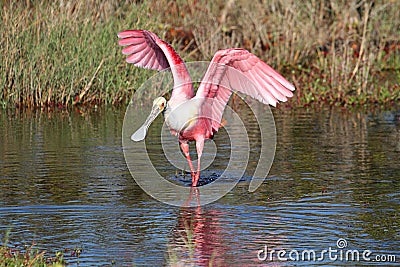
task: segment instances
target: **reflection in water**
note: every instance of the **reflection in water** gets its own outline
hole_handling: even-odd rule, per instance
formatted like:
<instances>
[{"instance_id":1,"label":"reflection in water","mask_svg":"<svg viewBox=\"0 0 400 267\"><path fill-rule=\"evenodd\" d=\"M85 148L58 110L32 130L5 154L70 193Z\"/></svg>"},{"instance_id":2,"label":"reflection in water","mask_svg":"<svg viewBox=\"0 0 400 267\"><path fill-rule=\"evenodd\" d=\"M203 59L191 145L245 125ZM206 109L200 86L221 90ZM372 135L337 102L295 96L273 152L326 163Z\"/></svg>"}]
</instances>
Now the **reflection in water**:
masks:
<instances>
[{"instance_id":1,"label":"reflection in water","mask_svg":"<svg viewBox=\"0 0 400 267\"><path fill-rule=\"evenodd\" d=\"M223 227L219 221L220 211L204 209L199 205L194 208L182 208L179 212L176 228L173 231L171 240L169 241L167 262L171 266L224 266L224 252L227 248L225 247L221 229ZM194 200L200 205L200 197L198 188L194 188L191 195L187 201L189 202L193 201L192 196Z\"/></svg>"},{"instance_id":2,"label":"reflection in water","mask_svg":"<svg viewBox=\"0 0 400 267\"><path fill-rule=\"evenodd\" d=\"M287 238L274 230L270 233L266 234L262 231L269 228L268 224L264 225L265 229L253 232L251 241L253 244L246 243L249 236L237 237L241 242L235 241L235 235L241 232L237 227L229 224L233 223L225 220L233 210L224 212L221 207L214 207L210 205L191 208L187 208L187 203L179 211L176 225L172 232L167 248L166 264L169 266L227 266L235 263L241 266L251 263L258 265L264 263L264 266L281 266L281 262L276 262L276 255L268 255L265 263L259 259L259 251L263 249L267 246L269 251L273 250L277 251L282 248L282 243ZM201 193L197 188L192 188L192 194L186 202L193 202L200 204ZM271 223L280 221L279 217L274 216L273 218L263 218L262 220L267 219ZM234 223L240 225L240 221ZM254 247L251 251L247 249ZM243 223L242 227L247 227Z\"/></svg>"},{"instance_id":3,"label":"reflection in water","mask_svg":"<svg viewBox=\"0 0 400 267\"><path fill-rule=\"evenodd\" d=\"M274 110L278 141L276 154L270 174L260 188L253 193L248 192L248 179L244 179L233 191L215 203L191 209L177 209L157 202L143 192L135 183L127 169L121 147L121 133L124 110L101 110L86 114L74 112L33 113L13 111L2 111L0 117L0 134L2 142L0 146L0 240L11 229L10 242L17 244L30 244L34 240L39 247L49 251L67 248L83 247L79 266L110 265L114 260L117 266L158 266L162 265L215 266L271 266L275 264L309 266L315 265L344 266L344 262L326 260L322 263L304 262L260 262L256 253L266 245L272 249L321 250L336 246L337 238L346 238L351 249L368 249L376 253L395 254L399 262L400 232L400 161L400 111L380 112L367 114L330 109L317 111L299 110ZM249 165L246 176L250 177L254 172L260 152L259 131L245 108L239 107L238 111L246 124L249 134L251 148ZM215 161L208 169L216 172L223 170L230 152L225 133L221 131L215 138L218 153ZM163 150L150 138L148 150L158 170L165 176L173 174L177 171L160 154ZM149 129L153 136L161 126L160 120ZM75 259L67 259L73 265L77 265ZM192 201L197 201L194 193Z\"/></svg>"}]
</instances>

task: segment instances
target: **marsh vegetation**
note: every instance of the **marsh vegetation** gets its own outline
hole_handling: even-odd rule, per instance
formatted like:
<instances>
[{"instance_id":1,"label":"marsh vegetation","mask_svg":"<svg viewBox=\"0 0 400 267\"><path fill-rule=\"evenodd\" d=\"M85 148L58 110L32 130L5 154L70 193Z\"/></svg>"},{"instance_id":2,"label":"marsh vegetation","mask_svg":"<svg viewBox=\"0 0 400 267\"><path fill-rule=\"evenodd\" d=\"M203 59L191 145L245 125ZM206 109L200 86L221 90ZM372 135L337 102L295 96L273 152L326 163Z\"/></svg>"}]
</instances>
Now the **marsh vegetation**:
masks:
<instances>
[{"instance_id":1,"label":"marsh vegetation","mask_svg":"<svg viewBox=\"0 0 400 267\"><path fill-rule=\"evenodd\" d=\"M360 0L342 1L288 1L284 0L246 1L145 1L114 0L110 1L1 1L0 8L1 18L0 39L0 102L3 107L55 107L62 108L79 104L108 104L115 105L127 103L135 90L155 72L139 69L125 63L117 43L117 33L127 28L151 30L171 43L187 61L210 60L217 49L231 47L245 47L285 75L298 88L295 97L287 104L304 106L309 104L346 106L370 104L388 105L398 102L400 95L400 1L364 1Z\"/></svg>"}]
</instances>

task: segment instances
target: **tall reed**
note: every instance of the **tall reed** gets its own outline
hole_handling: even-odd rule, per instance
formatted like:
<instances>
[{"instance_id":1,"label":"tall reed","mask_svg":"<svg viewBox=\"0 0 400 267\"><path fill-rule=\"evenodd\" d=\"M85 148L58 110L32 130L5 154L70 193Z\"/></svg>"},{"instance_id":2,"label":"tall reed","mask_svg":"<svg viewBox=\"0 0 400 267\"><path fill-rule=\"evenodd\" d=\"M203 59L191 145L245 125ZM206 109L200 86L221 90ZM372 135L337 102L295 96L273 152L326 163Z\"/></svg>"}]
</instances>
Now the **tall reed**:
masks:
<instances>
[{"instance_id":1,"label":"tall reed","mask_svg":"<svg viewBox=\"0 0 400 267\"><path fill-rule=\"evenodd\" d=\"M126 103L134 91L155 72L141 70L125 63L117 43L116 33L127 28L151 30L171 42L186 60L210 60L217 49L232 47L243 47L251 51L284 74L290 80L294 82L298 90L292 104L304 105L311 102L344 105L371 103L396 103L400 98L400 2L391 0L368 1L364 0L343 1L339 0L308 1L276 0L246 1L242 0L214 1L188 0L133 1L125 0L99 1L95 0L83 1L73 0L41 1L28 0L24 1L0 1L1 26L0 31L0 104L5 107L14 105L29 107L57 106L64 107L74 104L95 103Z\"/></svg>"}]
</instances>

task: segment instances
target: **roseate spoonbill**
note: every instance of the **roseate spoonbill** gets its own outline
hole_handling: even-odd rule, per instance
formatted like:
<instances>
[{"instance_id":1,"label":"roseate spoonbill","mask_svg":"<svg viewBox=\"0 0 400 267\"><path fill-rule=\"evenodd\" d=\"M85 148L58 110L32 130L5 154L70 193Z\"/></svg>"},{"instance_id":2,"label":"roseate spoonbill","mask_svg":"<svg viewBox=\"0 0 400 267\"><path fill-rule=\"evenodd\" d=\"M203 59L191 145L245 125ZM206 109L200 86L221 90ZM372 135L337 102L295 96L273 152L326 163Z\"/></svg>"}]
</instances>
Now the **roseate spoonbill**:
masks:
<instances>
[{"instance_id":1,"label":"roseate spoonbill","mask_svg":"<svg viewBox=\"0 0 400 267\"><path fill-rule=\"evenodd\" d=\"M217 51L212 60L200 84L196 94L195 93L189 73L182 59L172 47L153 33L145 30L125 30L118 34L120 46L124 46L121 52L127 56L126 61L139 67L157 70L171 69L174 81L174 86L169 102L163 97L159 97L154 100L152 110L145 122L131 137L132 141L140 141L144 139L148 128L154 119L162 112L165 118L166 123L173 135L177 135L181 149L187 160L191 171L192 181L192 186L197 186L200 175L200 161L205 140L213 137L220 127L224 109L232 93L231 89L248 95L264 103L275 106L279 101L283 102L293 96L294 86L268 65L253 54L242 48L232 48ZM189 141L195 141L198 158L197 172L194 168L189 153ZM237 75L239 71L244 75Z\"/></svg>"}]
</instances>

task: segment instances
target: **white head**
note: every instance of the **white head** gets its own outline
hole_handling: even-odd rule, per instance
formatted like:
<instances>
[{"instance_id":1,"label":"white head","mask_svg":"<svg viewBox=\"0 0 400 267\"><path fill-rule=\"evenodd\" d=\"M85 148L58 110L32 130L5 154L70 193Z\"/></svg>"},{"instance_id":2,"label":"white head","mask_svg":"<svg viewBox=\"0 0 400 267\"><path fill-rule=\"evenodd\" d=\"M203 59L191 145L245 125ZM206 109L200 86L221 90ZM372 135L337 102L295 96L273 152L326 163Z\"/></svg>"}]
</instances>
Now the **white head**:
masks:
<instances>
[{"instance_id":1,"label":"white head","mask_svg":"<svg viewBox=\"0 0 400 267\"><path fill-rule=\"evenodd\" d=\"M164 111L165 107L166 107L167 103L166 99L163 97L158 97L153 101L153 105L152 110L155 110L153 109L158 108L160 112Z\"/></svg>"}]
</instances>

